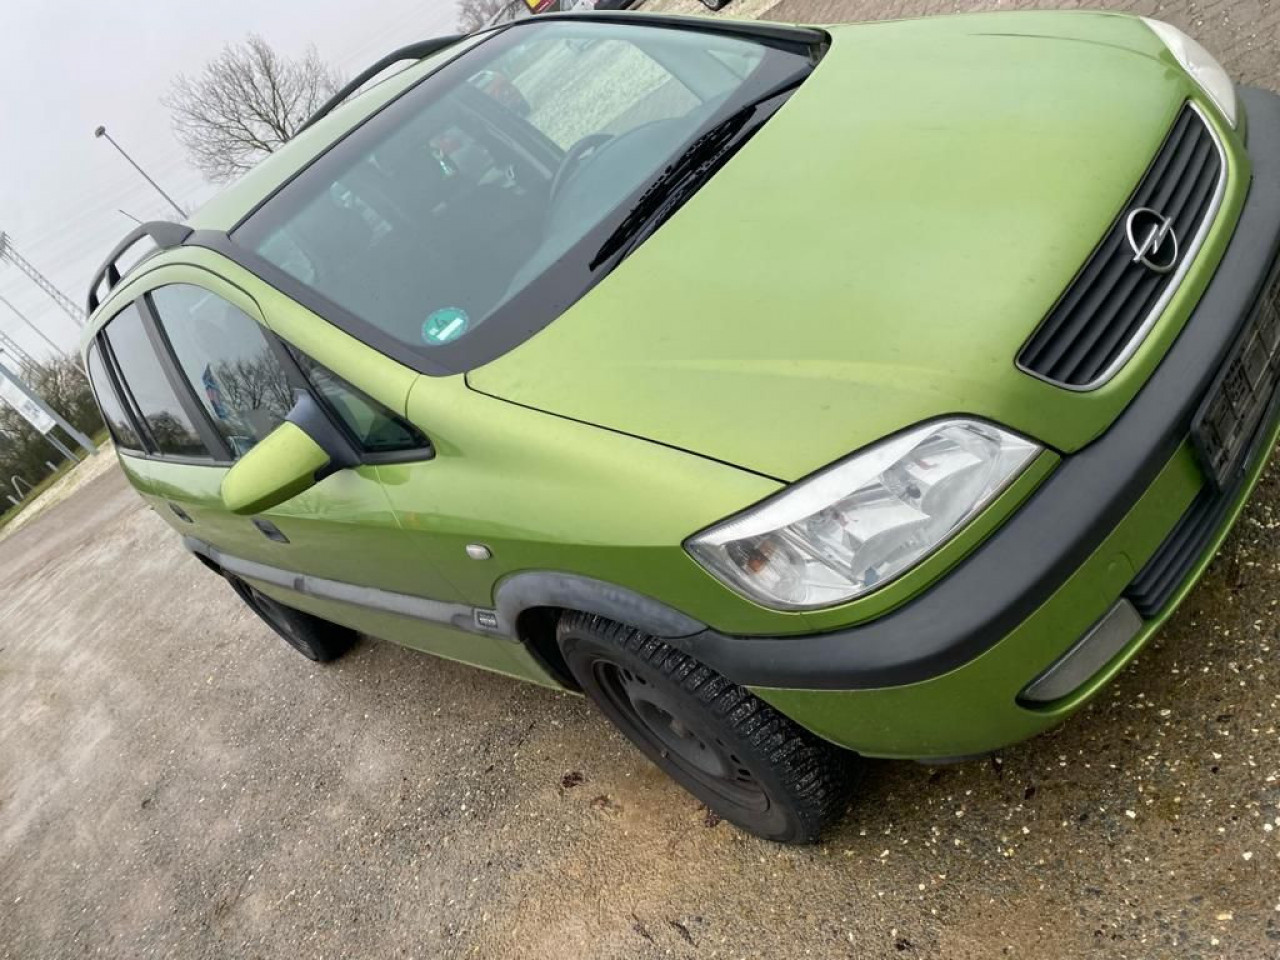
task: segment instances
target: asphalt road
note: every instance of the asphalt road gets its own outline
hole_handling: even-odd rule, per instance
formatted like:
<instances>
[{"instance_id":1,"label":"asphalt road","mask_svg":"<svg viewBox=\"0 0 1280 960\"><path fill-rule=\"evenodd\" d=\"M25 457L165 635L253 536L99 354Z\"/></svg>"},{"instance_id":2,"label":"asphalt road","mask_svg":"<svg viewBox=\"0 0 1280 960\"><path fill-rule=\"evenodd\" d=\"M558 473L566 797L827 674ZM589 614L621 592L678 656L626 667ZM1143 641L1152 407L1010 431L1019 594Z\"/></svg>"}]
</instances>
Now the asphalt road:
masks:
<instances>
[{"instance_id":1,"label":"asphalt road","mask_svg":"<svg viewBox=\"0 0 1280 960\"><path fill-rule=\"evenodd\" d=\"M607 728L585 702L368 640L338 665L316 668L286 648L191 558L113 469L0 543L0 958L107 957L788 958L803 957L1280 958L1280 744L1276 676L1280 476L1273 468L1219 560L1170 626L1103 698L1061 729L987 761L943 769L867 763L858 800L824 846L800 850L773 847L716 823ZM1223 0L1210 4L1167 4L1161 15L1195 29L1243 79L1274 87L1280 79L1280 10L1269 0ZM778 14L798 21L941 12L980 4L785 0ZM1156 4L1110 4L1150 12Z\"/></svg>"}]
</instances>

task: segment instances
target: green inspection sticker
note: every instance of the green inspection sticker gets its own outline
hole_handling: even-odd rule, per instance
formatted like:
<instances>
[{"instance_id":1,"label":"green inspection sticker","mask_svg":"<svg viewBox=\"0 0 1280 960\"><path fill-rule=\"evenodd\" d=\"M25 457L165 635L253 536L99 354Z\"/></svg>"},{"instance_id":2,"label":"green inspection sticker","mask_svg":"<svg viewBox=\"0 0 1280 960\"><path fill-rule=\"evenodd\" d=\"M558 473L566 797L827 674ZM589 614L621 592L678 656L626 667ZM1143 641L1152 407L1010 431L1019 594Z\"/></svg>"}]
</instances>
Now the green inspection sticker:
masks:
<instances>
[{"instance_id":1,"label":"green inspection sticker","mask_svg":"<svg viewBox=\"0 0 1280 960\"><path fill-rule=\"evenodd\" d=\"M422 337L427 344L440 345L453 341L465 333L469 327L469 315L462 308L448 307L434 311L422 324Z\"/></svg>"}]
</instances>

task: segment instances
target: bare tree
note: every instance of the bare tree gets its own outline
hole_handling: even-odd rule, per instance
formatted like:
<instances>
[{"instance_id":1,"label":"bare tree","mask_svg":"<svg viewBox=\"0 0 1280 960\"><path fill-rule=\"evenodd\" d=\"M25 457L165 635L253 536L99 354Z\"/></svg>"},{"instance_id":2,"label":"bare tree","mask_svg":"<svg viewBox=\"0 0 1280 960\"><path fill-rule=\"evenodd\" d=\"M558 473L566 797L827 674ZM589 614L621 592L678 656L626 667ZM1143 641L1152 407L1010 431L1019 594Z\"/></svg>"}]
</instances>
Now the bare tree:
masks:
<instances>
[{"instance_id":1,"label":"bare tree","mask_svg":"<svg viewBox=\"0 0 1280 960\"><path fill-rule=\"evenodd\" d=\"M278 419L284 419L293 405L292 391L279 365L270 354L264 353L253 357L221 362L212 371L228 405L240 415L249 415L263 409Z\"/></svg>"},{"instance_id":2,"label":"bare tree","mask_svg":"<svg viewBox=\"0 0 1280 960\"><path fill-rule=\"evenodd\" d=\"M482 27L501 11L512 4L513 0L460 0L458 7L457 29L461 32L468 33ZM525 0L514 0L522 5Z\"/></svg>"},{"instance_id":3,"label":"bare tree","mask_svg":"<svg viewBox=\"0 0 1280 960\"><path fill-rule=\"evenodd\" d=\"M309 47L301 60L282 57L263 38L251 34L244 43L227 47L196 76L178 75L162 103L172 111L175 133L195 166L216 183L235 178L291 138L312 114L343 85L340 76L320 59L314 47Z\"/></svg>"}]
</instances>

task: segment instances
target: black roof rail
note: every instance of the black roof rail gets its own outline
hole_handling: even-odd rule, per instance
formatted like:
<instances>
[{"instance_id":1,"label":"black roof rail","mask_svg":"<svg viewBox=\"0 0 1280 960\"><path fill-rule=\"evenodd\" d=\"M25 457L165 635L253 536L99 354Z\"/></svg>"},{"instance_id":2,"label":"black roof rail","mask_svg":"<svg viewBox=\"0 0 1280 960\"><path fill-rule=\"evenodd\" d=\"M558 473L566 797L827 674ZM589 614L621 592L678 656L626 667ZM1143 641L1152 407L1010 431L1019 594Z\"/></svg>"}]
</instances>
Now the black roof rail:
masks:
<instances>
[{"instance_id":1,"label":"black roof rail","mask_svg":"<svg viewBox=\"0 0 1280 960\"><path fill-rule=\"evenodd\" d=\"M464 39L466 34L454 34L430 39L402 47L385 56L361 72L328 100L295 132L295 136L309 128L327 115L361 88L364 84L395 64L407 61L419 61Z\"/></svg>"},{"instance_id":2,"label":"black roof rail","mask_svg":"<svg viewBox=\"0 0 1280 960\"><path fill-rule=\"evenodd\" d=\"M184 224L162 221L150 221L140 225L123 238L111 252L101 267L95 272L89 291L87 305L89 314L93 313L103 300L120 281L122 277L117 262L131 247L144 238L150 238L160 250L164 250L181 245L193 232L192 228ZM101 299L97 293L105 278L106 289Z\"/></svg>"}]
</instances>

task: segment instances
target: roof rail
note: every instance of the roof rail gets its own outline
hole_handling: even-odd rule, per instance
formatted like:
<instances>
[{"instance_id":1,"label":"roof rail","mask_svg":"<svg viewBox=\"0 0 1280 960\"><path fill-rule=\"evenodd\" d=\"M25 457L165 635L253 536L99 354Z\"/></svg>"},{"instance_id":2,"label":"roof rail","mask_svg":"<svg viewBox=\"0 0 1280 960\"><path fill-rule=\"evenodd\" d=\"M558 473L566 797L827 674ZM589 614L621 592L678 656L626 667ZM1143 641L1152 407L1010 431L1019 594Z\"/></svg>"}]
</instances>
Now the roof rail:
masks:
<instances>
[{"instance_id":1,"label":"roof rail","mask_svg":"<svg viewBox=\"0 0 1280 960\"><path fill-rule=\"evenodd\" d=\"M364 84L395 64L406 61L419 61L464 39L467 35L455 34L430 39L402 47L385 56L361 72L318 108L314 114L295 132L295 136L309 128L327 115L361 88Z\"/></svg>"},{"instance_id":2,"label":"roof rail","mask_svg":"<svg viewBox=\"0 0 1280 960\"><path fill-rule=\"evenodd\" d=\"M187 225L164 221L151 221L142 224L130 232L111 252L101 267L95 272L89 291L87 305L89 314L93 313L103 300L120 281L123 277L116 263L131 247L144 238L150 238L160 250L164 250L181 245L194 231ZM106 279L106 288L101 298L98 294L99 288Z\"/></svg>"}]
</instances>

